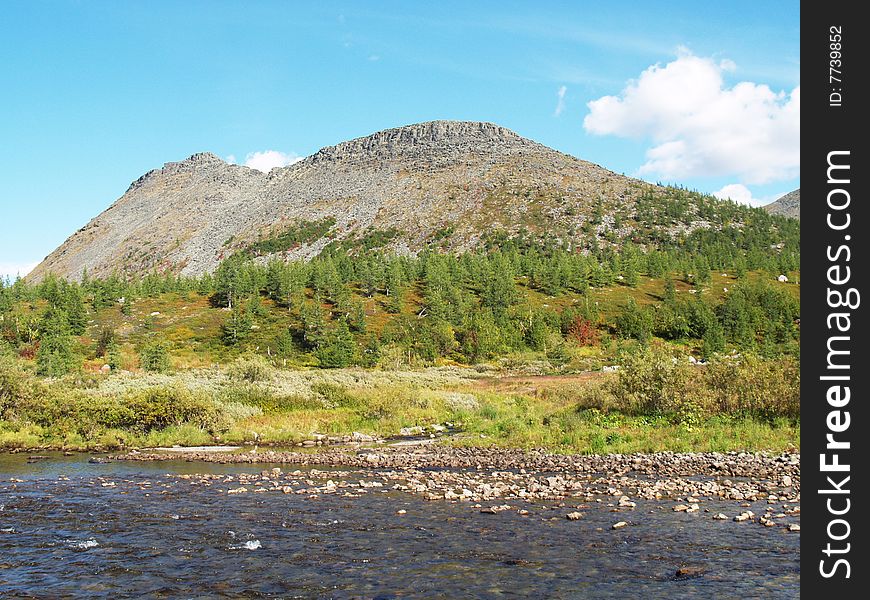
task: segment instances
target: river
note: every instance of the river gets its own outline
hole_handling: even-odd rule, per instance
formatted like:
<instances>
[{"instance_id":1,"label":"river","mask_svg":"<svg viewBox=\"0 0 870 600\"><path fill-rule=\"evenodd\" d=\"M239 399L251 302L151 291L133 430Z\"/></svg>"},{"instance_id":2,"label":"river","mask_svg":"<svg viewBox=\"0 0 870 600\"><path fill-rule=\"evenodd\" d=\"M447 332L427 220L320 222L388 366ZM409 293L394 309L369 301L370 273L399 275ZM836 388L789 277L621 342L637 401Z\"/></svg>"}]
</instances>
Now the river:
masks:
<instances>
[{"instance_id":1,"label":"river","mask_svg":"<svg viewBox=\"0 0 870 600\"><path fill-rule=\"evenodd\" d=\"M799 534L777 527L713 520L711 515L720 510L734 512L734 503L708 501L699 513L673 512L673 501L640 500L630 513L595 504L576 522L565 518L568 508L545 502L524 503L525 515L513 509L485 515L467 502L432 501L385 486L363 495L281 493L272 488L260 493L226 493L240 475L257 474L272 465L212 464L185 461L89 463L88 456L50 453L48 459L29 460L26 454L0 455L0 595L4 598L664 598L790 598L799 596ZM345 471L336 475L356 481L365 476ZM213 477L205 485L192 474L207 474ZM611 526L620 519L630 524L615 531ZM752 510L764 511L761 501Z\"/></svg>"}]
</instances>

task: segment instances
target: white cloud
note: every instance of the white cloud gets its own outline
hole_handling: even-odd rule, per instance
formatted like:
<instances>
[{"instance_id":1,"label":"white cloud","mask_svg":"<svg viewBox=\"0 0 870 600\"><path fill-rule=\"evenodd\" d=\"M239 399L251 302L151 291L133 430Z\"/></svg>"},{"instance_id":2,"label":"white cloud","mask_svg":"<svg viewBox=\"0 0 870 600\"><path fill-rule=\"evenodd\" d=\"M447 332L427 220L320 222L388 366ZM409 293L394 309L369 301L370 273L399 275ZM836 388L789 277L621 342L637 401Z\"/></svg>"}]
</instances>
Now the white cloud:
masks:
<instances>
[{"instance_id":1,"label":"white cloud","mask_svg":"<svg viewBox=\"0 0 870 600\"><path fill-rule=\"evenodd\" d=\"M380 56L376 54L371 54L373 55L369 55L367 60L371 62L376 62L380 60Z\"/></svg>"},{"instance_id":2,"label":"white cloud","mask_svg":"<svg viewBox=\"0 0 870 600\"><path fill-rule=\"evenodd\" d=\"M35 262L25 263L0 263L0 279L7 279L14 281L19 276L23 277L39 264L39 260Z\"/></svg>"},{"instance_id":3,"label":"white cloud","mask_svg":"<svg viewBox=\"0 0 870 600\"><path fill-rule=\"evenodd\" d=\"M739 204L755 207L761 206L771 201L766 198L759 199L754 197L751 191L745 186L741 184L729 184L711 194L720 199L729 199Z\"/></svg>"},{"instance_id":4,"label":"white cloud","mask_svg":"<svg viewBox=\"0 0 870 600\"><path fill-rule=\"evenodd\" d=\"M565 109L565 96L567 89L566 85L561 85L557 92L557 103L556 107L554 111L554 116L559 117Z\"/></svg>"},{"instance_id":5,"label":"white cloud","mask_svg":"<svg viewBox=\"0 0 870 600\"><path fill-rule=\"evenodd\" d=\"M744 183L757 184L794 178L799 175L800 105L800 86L789 92L773 92L767 85L743 81L727 88L722 73L737 68L731 60L716 61L696 56L682 47L676 59L665 65L656 64L645 70L638 79L629 81L619 96L605 96L587 103L590 110L583 123L588 133L651 140L654 145L646 151L646 161L637 172L642 175L655 175L667 179L710 176L732 176Z\"/></svg>"},{"instance_id":6,"label":"white cloud","mask_svg":"<svg viewBox=\"0 0 870 600\"><path fill-rule=\"evenodd\" d=\"M227 163L232 164L237 164L237 162L236 158L234 154L229 154L225 159Z\"/></svg>"},{"instance_id":7,"label":"white cloud","mask_svg":"<svg viewBox=\"0 0 870 600\"><path fill-rule=\"evenodd\" d=\"M286 167L302 160L303 158L293 153L286 154L272 149L259 152L247 153L244 166L267 173L275 168ZM228 163L230 158L236 158L231 155L228 159Z\"/></svg>"}]
</instances>

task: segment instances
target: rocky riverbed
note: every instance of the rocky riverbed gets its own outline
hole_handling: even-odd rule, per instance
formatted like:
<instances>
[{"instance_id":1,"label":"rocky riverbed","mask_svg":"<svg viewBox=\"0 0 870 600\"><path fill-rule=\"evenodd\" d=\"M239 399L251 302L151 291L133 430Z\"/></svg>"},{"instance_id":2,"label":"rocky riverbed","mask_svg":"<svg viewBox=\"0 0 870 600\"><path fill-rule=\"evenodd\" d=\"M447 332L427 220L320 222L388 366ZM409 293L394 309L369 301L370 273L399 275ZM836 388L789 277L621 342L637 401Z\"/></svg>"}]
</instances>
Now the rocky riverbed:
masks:
<instances>
[{"instance_id":1,"label":"rocky riverbed","mask_svg":"<svg viewBox=\"0 0 870 600\"><path fill-rule=\"evenodd\" d=\"M760 453L667 453L624 455L557 455L538 450L460 448L433 444L424 446L328 449L317 452L278 451L274 450L228 454L205 451L180 453L183 461L225 464L260 464L279 465L258 473L234 475L190 474L181 475L193 484L216 488L221 494L272 493L314 495L333 494L351 498L387 489L417 495L427 500L465 503L484 514L510 510L528 514L527 504L545 502L553 509L565 509L565 518L575 520L583 517L583 511L602 509L631 514L642 500L655 500L658 509L706 515L713 519L755 523L799 532L800 496L800 456L796 454L771 455ZM103 460L154 462L179 459L179 453L132 452ZM733 508L727 513L704 506L713 500L719 507L724 500ZM290 469L285 465L302 466L306 470Z\"/></svg>"}]
</instances>

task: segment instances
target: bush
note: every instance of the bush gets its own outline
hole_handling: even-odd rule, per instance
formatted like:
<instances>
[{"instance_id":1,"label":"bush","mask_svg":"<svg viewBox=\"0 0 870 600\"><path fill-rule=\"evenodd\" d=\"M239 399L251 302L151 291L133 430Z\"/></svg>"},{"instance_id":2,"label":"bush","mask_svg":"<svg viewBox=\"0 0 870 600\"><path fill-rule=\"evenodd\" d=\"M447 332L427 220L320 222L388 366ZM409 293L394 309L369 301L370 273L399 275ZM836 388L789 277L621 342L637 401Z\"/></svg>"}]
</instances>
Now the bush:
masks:
<instances>
[{"instance_id":1,"label":"bush","mask_svg":"<svg viewBox=\"0 0 870 600\"><path fill-rule=\"evenodd\" d=\"M104 326L100 331L97 340L95 352L95 357L97 358L106 357L112 347L116 345L115 338L115 334L112 328Z\"/></svg>"},{"instance_id":2,"label":"bush","mask_svg":"<svg viewBox=\"0 0 870 600\"><path fill-rule=\"evenodd\" d=\"M616 319L616 330L619 336L623 338L632 338L644 343L648 341L652 333L653 321L650 313L646 310L638 306L631 298Z\"/></svg>"},{"instance_id":3,"label":"bush","mask_svg":"<svg viewBox=\"0 0 870 600\"><path fill-rule=\"evenodd\" d=\"M685 415L702 410L704 402L703 391L697 384L697 372L684 358L675 358L666 351L658 348L643 348L623 357L623 364L616 377L611 383L611 390L615 397L618 405L624 410L635 414L656 415Z\"/></svg>"},{"instance_id":4,"label":"bush","mask_svg":"<svg viewBox=\"0 0 870 600\"><path fill-rule=\"evenodd\" d=\"M229 367L227 373L231 379L252 383L269 381L273 379L274 375L274 368L263 356L251 353L247 353L237 358Z\"/></svg>"},{"instance_id":5,"label":"bush","mask_svg":"<svg viewBox=\"0 0 870 600\"><path fill-rule=\"evenodd\" d=\"M264 412L262 408L239 402L218 402L216 406L230 422L234 422L257 416L261 416Z\"/></svg>"},{"instance_id":6,"label":"bush","mask_svg":"<svg viewBox=\"0 0 870 600\"><path fill-rule=\"evenodd\" d=\"M130 411L132 422L126 425L147 432L160 429L173 425L188 423L208 431L214 432L227 429L229 424L225 416L213 402L193 394L188 390L180 387L166 388L159 387L147 389L127 397L124 403L125 408Z\"/></svg>"},{"instance_id":7,"label":"bush","mask_svg":"<svg viewBox=\"0 0 870 600\"><path fill-rule=\"evenodd\" d=\"M254 384L247 384L232 387L224 391L221 398L222 402L229 404L239 404L259 409L263 412L269 413L276 412L287 412L297 410L322 409L323 405L320 400L299 395L283 396L277 396L267 389Z\"/></svg>"},{"instance_id":8,"label":"bush","mask_svg":"<svg viewBox=\"0 0 870 600\"><path fill-rule=\"evenodd\" d=\"M132 424L134 416L115 399L97 398L76 390L71 390L64 386L44 386L36 393L24 396L19 396L14 405L8 408L3 418L29 423L47 428L62 435L81 435L88 438L106 427L126 427Z\"/></svg>"},{"instance_id":9,"label":"bush","mask_svg":"<svg viewBox=\"0 0 870 600\"><path fill-rule=\"evenodd\" d=\"M321 407L326 408L349 407L355 407L358 403L358 399L342 386L323 382L325 383L317 383L311 386L312 391L314 395L321 403Z\"/></svg>"},{"instance_id":10,"label":"bush","mask_svg":"<svg viewBox=\"0 0 870 600\"><path fill-rule=\"evenodd\" d=\"M31 375L24 370L12 356L0 355L0 418L7 419L7 411L14 409L20 401L28 399L38 392L38 384Z\"/></svg>"},{"instance_id":11,"label":"bush","mask_svg":"<svg viewBox=\"0 0 870 600\"><path fill-rule=\"evenodd\" d=\"M156 341L145 344L139 350L140 367L147 372L166 373L171 369L171 365L168 348L165 343Z\"/></svg>"},{"instance_id":12,"label":"bush","mask_svg":"<svg viewBox=\"0 0 870 600\"><path fill-rule=\"evenodd\" d=\"M591 320L577 315L568 327L567 337L581 346L594 346L598 344L599 340L599 333L594 323Z\"/></svg>"},{"instance_id":13,"label":"bush","mask_svg":"<svg viewBox=\"0 0 870 600\"><path fill-rule=\"evenodd\" d=\"M667 351L657 348L645 348L624 357L622 367L616 376L599 385L588 385L578 392L577 410L596 408L602 410L614 409L630 415L663 416L681 423L695 424L703 417L718 414L748 417L772 421L778 418L800 419L800 372L798 362L792 358L766 359L752 355L737 357L722 357L705 365L692 365L683 357L673 357Z\"/></svg>"},{"instance_id":14,"label":"bush","mask_svg":"<svg viewBox=\"0 0 870 600\"><path fill-rule=\"evenodd\" d=\"M785 417L796 419L800 418L800 372L799 363L791 358L767 360L754 355L745 355L738 358L729 358L714 362L706 367L706 383L712 392L716 410L731 414L741 414L771 421L777 417Z\"/></svg>"}]
</instances>

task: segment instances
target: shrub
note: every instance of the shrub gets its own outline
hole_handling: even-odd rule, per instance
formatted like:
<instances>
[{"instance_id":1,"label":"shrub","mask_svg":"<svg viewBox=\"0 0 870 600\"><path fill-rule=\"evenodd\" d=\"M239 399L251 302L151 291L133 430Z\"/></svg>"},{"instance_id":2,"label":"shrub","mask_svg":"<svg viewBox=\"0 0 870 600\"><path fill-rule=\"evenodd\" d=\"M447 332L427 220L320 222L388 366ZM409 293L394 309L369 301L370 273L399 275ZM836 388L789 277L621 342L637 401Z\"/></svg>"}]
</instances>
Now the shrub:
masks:
<instances>
[{"instance_id":1,"label":"shrub","mask_svg":"<svg viewBox=\"0 0 870 600\"><path fill-rule=\"evenodd\" d=\"M673 357L661 348L646 348L623 357L623 365L616 376L599 385L587 385L578 392L577 410L596 408L601 410L614 409L629 414L665 417L681 423L696 424L702 417L717 414L748 417L771 421L783 417L793 419L800 419L800 372L798 362L792 358L766 359L751 354L737 358L721 357L705 365L692 365L683 357Z\"/></svg>"},{"instance_id":2,"label":"shrub","mask_svg":"<svg viewBox=\"0 0 870 600\"><path fill-rule=\"evenodd\" d=\"M80 391L68 389L66 385L44 386L37 393L20 397L4 416L9 419L22 421L48 428L62 435L79 434L88 438L105 427L127 427L133 423L133 415L118 400L95 397Z\"/></svg>"},{"instance_id":3,"label":"shrub","mask_svg":"<svg viewBox=\"0 0 870 600\"><path fill-rule=\"evenodd\" d=\"M95 352L95 356L98 358L105 357L112 347L116 345L115 340L115 334L113 329L104 326L100 331L97 341Z\"/></svg>"},{"instance_id":4,"label":"shrub","mask_svg":"<svg viewBox=\"0 0 870 600\"><path fill-rule=\"evenodd\" d=\"M261 407L239 402L218 402L217 407L225 416L229 421L233 422L243 420L248 418L262 415L264 411Z\"/></svg>"},{"instance_id":5,"label":"shrub","mask_svg":"<svg viewBox=\"0 0 870 600\"><path fill-rule=\"evenodd\" d=\"M22 400L27 399L37 393L38 385L34 378L24 370L12 356L0 355L0 418L7 418L6 411L12 409Z\"/></svg>"},{"instance_id":6,"label":"shrub","mask_svg":"<svg viewBox=\"0 0 870 600\"><path fill-rule=\"evenodd\" d=\"M476 410L479 406L479 403L476 397L472 394L456 392L447 392L443 394L445 408L453 412Z\"/></svg>"},{"instance_id":7,"label":"shrub","mask_svg":"<svg viewBox=\"0 0 870 600\"><path fill-rule=\"evenodd\" d=\"M570 362L571 356L565 343L560 344L556 345L547 350L546 355L549 362L555 367L561 367Z\"/></svg>"},{"instance_id":8,"label":"shrub","mask_svg":"<svg viewBox=\"0 0 870 600\"><path fill-rule=\"evenodd\" d=\"M142 346L139 351L140 366L144 371L151 372L164 373L169 371L171 367L168 348L164 342L153 341Z\"/></svg>"},{"instance_id":9,"label":"shrub","mask_svg":"<svg viewBox=\"0 0 870 600\"><path fill-rule=\"evenodd\" d=\"M287 412L295 410L318 409L324 408L319 399L299 395L277 396L267 389L257 385L246 384L229 388L224 391L221 397L222 402L228 404L239 404L256 408L263 412L269 413L276 412Z\"/></svg>"},{"instance_id":10,"label":"shrub","mask_svg":"<svg viewBox=\"0 0 870 600\"><path fill-rule=\"evenodd\" d=\"M567 338L582 346L594 346L598 344L599 338L599 334L597 329L592 321L581 316L577 316L568 327Z\"/></svg>"},{"instance_id":11,"label":"shrub","mask_svg":"<svg viewBox=\"0 0 870 600\"><path fill-rule=\"evenodd\" d=\"M698 378L693 368L684 358L677 359L664 350L657 348L642 348L623 357L623 364L616 377L611 383L611 389L619 406L632 413L653 415L660 414L676 415L701 410L703 403L702 392L696 384Z\"/></svg>"},{"instance_id":12,"label":"shrub","mask_svg":"<svg viewBox=\"0 0 870 600\"><path fill-rule=\"evenodd\" d=\"M125 399L124 405L132 414L132 422L128 425L146 432L163 428L173 425L188 423L209 431L219 431L228 428L225 417L214 403L193 394L189 390L179 387L156 387L132 394Z\"/></svg>"},{"instance_id":13,"label":"shrub","mask_svg":"<svg viewBox=\"0 0 870 600\"><path fill-rule=\"evenodd\" d=\"M358 404L358 399L345 388L338 385L323 382L314 384L311 387L314 396L320 401L323 408L352 407Z\"/></svg>"},{"instance_id":14,"label":"shrub","mask_svg":"<svg viewBox=\"0 0 870 600\"><path fill-rule=\"evenodd\" d=\"M713 400L718 411L733 414L740 414L768 420L772 420L778 416L796 419L800 417L800 372L799 363L791 358L767 360L751 354L735 358L728 358L711 363L706 369L706 384L712 392Z\"/></svg>"},{"instance_id":15,"label":"shrub","mask_svg":"<svg viewBox=\"0 0 870 600\"><path fill-rule=\"evenodd\" d=\"M228 368L228 376L232 379L252 383L270 381L274 376L274 368L263 356L252 353L246 353L235 360Z\"/></svg>"},{"instance_id":16,"label":"shrub","mask_svg":"<svg viewBox=\"0 0 870 600\"><path fill-rule=\"evenodd\" d=\"M631 298L616 319L616 330L619 336L623 338L632 338L644 343L648 341L651 335L653 324L651 315L648 311L638 306Z\"/></svg>"}]
</instances>

